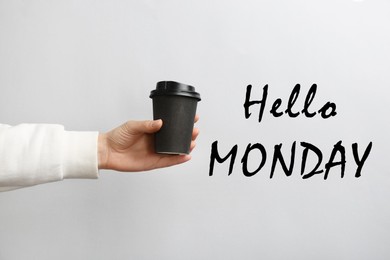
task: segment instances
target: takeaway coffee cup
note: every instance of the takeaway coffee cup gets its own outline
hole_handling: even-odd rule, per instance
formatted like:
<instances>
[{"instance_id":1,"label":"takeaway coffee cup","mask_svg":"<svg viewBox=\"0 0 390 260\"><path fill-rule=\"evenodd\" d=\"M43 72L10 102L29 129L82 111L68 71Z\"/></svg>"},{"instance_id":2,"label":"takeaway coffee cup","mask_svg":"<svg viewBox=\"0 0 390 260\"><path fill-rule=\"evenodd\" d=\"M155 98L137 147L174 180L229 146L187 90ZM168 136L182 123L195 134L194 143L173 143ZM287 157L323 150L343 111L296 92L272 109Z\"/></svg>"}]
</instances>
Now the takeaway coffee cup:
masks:
<instances>
[{"instance_id":1,"label":"takeaway coffee cup","mask_svg":"<svg viewBox=\"0 0 390 260\"><path fill-rule=\"evenodd\" d=\"M154 119L162 119L163 123L162 127L155 135L155 150L157 153L170 154L189 154L195 115L196 114L197 102L201 100L199 93L195 92L195 88L192 86L172 81L162 81L157 83L156 89L151 91L150 97L153 101L153 115Z\"/></svg>"}]
</instances>

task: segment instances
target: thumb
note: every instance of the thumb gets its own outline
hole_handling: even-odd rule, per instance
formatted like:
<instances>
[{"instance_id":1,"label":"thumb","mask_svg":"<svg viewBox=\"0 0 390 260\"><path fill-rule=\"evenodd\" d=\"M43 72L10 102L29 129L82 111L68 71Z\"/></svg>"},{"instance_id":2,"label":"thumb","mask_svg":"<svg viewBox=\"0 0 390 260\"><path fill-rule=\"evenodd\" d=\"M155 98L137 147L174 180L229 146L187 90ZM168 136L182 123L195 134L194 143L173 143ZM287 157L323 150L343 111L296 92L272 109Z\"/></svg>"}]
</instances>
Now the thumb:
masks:
<instances>
[{"instance_id":1,"label":"thumb","mask_svg":"<svg viewBox=\"0 0 390 260\"><path fill-rule=\"evenodd\" d=\"M152 120L140 121L138 126L137 129L140 132L148 133L150 134L159 131L162 126L163 123L161 119L157 119L159 120Z\"/></svg>"},{"instance_id":2,"label":"thumb","mask_svg":"<svg viewBox=\"0 0 390 260\"><path fill-rule=\"evenodd\" d=\"M147 132L150 133L154 133L160 130L163 124L163 121L160 119L156 119L158 120L153 120L149 121Z\"/></svg>"},{"instance_id":3,"label":"thumb","mask_svg":"<svg viewBox=\"0 0 390 260\"><path fill-rule=\"evenodd\" d=\"M157 132L162 126L162 121L160 118L159 120L155 120L135 121L129 121L125 123L122 127L122 129L126 132L130 134L136 135L140 134L147 133L151 134Z\"/></svg>"}]
</instances>

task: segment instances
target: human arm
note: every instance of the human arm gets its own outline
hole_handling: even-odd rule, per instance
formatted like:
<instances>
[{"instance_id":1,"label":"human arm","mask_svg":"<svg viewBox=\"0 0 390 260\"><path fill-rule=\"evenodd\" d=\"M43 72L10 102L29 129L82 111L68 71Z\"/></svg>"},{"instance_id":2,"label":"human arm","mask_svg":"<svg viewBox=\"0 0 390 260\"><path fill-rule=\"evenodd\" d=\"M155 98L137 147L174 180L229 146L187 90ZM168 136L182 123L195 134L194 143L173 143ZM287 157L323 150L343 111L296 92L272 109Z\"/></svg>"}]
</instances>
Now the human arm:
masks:
<instances>
[{"instance_id":1,"label":"human arm","mask_svg":"<svg viewBox=\"0 0 390 260\"><path fill-rule=\"evenodd\" d=\"M64 127L60 125L50 124L21 124L16 126L0 125L0 191L10 190L50 182L71 178L84 178L93 179L98 177L97 159L96 155L98 132L87 132L65 131Z\"/></svg>"},{"instance_id":2,"label":"human arm","mask_svg":"<svg viewBox=\"0 0 390 260\"><path fill-rule=\"evenodd\" d=\"M157 132L162 126L162 120L154 121L130 121L106 133L90 132L66 131L63 126L47 124L23 124L15 126L4 125L0 124L0 192L50 182L73 178L97 179L99 169L110 169L120 171L143 171L175 165L190 160L190 155L162 155L154 153L153 144L153 133ZM191 150L195 145L195 140L198 134L198 129L194 128L192 139Z\"/></svg>"}]
</instances>

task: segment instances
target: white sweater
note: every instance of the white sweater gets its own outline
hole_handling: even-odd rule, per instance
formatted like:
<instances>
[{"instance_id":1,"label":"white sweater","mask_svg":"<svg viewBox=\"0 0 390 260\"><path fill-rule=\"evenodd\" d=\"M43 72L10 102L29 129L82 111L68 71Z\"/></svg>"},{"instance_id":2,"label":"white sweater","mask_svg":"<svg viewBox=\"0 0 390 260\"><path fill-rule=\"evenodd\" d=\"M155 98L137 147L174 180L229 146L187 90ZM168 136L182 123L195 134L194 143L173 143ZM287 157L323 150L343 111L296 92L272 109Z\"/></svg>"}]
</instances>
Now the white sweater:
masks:
<instances>
[{"instance_id":1,"label":"white sweater","mask_svg":"<svg viewBox=\"0 0 390 260\"><path fill-rule=\"evenodd\" d=\"M63 126L59 125L41 124L23 124L11 127L12 126L0 124L0 191L4 191L50 182L57 181L69 178L98 178L97 146L98 132L85 132L65 131Z\"/></svg>"}]
</instances>

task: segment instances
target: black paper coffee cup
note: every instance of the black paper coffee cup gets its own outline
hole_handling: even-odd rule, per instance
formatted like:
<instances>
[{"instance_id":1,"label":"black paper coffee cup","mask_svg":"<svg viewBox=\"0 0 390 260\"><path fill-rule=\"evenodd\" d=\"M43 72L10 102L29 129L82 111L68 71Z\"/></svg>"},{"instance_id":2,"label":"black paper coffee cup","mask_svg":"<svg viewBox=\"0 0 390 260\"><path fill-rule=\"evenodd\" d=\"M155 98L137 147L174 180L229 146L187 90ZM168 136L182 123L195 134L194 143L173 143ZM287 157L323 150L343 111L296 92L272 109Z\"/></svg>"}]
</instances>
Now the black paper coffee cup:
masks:
<instances>
[{"instance_id":1,"label":"black paper coffee cup","mask_svg":"<svg viewBox=\"0 0 390 260\"><path fill-rule=\"evenodd\" d=\"M155 150L157 153L172 154L189 154L192 137L192 133L194 125L194 120L197 106L197 102L201 100L199 93L195 92L195 88L192 86L172 81L162 81L157 83L156 89L151 91L150 97L153 101L153 114L154 120L162 119L163 123L162 127L155 135Z\"/></svg>"}]
</instances>

